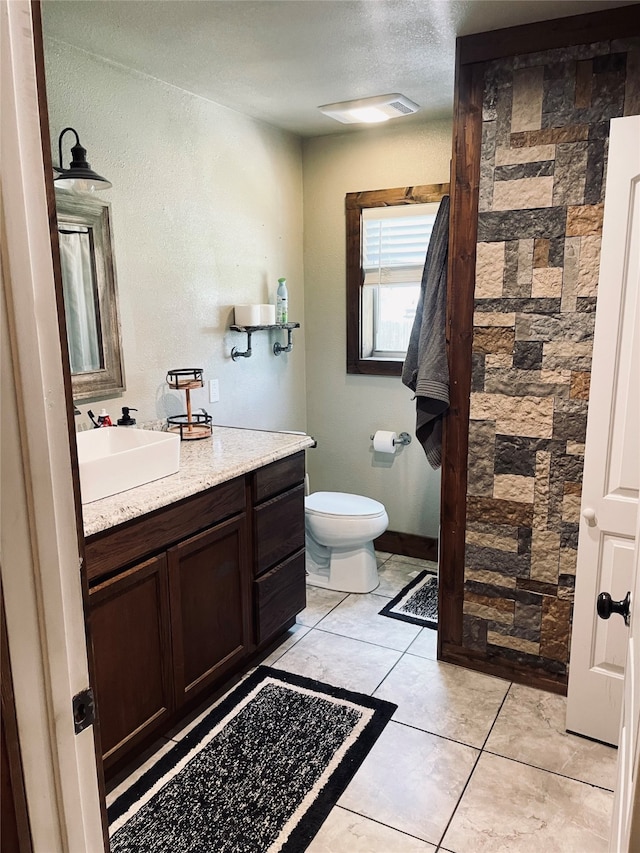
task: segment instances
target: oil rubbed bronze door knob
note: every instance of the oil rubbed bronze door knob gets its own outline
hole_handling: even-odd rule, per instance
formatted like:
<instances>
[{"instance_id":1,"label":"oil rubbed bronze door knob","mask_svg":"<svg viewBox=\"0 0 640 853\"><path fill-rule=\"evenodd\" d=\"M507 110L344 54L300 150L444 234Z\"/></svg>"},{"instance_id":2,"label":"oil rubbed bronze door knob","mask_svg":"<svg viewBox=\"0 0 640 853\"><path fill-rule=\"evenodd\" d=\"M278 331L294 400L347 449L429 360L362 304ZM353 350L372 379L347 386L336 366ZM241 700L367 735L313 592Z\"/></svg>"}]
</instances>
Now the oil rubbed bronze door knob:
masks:
<instances>
[{"instance_id":1,"label":"oil rubbed bronze door knob","mask_svg":"<svg viewBox=\"0 0 640 853\"><path fill-rule=\"evenodd\" d=\"M630 621L630 603L631 595L629 590L624 599L620 601L616 601L612 600L611 595L607 592L603 592L598 595L597 602L597 612L599 617L603 619L609 619L612 613L618 613L623 617L626 625L628 626Z\"/></svg>"}]
</instances>

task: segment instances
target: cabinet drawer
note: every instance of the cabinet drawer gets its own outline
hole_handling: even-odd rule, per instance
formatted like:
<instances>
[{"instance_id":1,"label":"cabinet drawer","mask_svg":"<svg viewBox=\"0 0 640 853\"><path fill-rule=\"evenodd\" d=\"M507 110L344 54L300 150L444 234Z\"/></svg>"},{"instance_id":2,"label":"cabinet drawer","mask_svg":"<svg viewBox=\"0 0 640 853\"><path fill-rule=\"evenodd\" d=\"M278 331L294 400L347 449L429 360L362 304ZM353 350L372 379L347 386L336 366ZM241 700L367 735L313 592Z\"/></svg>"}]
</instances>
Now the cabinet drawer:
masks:
<instances>
[{"instance_id":1,"label":"cabinet drawer","mask_svg":"<svg viewBox=\"0 0 640 853\"><path fill-rule=\"evenodd\" d=\"M259 469L255 473L253 483L253 502L258 503L303 482L305 474L305 456L303 451L294 455L270 464Z\"/></svg>"},{"instance_id":2,"label":"cabinet drawer","mask_svg":"<svg viewBox=\"0 0 640 853\"><path fill-rule=\"evenodd\" d=\"M254 510L255 528L255 557L254 566L256 574L260 574L304 546L305 542L304 497L304 486L301 485L264 503Z\"/></svg>"},{"instance_id":3,"label":"cabinet drawer","mask_svg":"<svg viewBox=\"0 0 640 853\"><path fill-rule=\"evenodd\" d=\"M272 636L306 606L305 565L305 556L303 550L268 572L254 582L256 617L256 641L259 645Z\"/></svg>"},{"instance_id":4,"label":"cabinet drawer","mask_svg":"<svg viewBox=\"0 0 640 853\"><path fill-rule=\"evenodd\" d=\"M91 537L87 540L85 549L88 580L94 580L155 552L162 550L191 534L209 527L215 523L243 511L245 507L245 491L244 478L236 478L185 500Z\"/></svg>"}]
</instances>

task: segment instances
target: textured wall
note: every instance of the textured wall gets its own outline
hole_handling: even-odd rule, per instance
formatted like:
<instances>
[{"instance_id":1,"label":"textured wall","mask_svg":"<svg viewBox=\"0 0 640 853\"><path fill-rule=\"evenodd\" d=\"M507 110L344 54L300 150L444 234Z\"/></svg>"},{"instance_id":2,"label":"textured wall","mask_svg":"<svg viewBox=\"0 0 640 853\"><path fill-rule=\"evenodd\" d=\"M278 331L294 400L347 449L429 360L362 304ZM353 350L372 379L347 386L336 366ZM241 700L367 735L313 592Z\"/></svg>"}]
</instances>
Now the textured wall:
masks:
<instances>
[{"instance_id":1,"label":"textured wall","mask_svg":"<svg viewBox=\"0 0 640 853\"><path fill-rule=\"evenodd\" d=\"M397 378L345 376L345 192L444 181L448 179L452 122L382 128L308 140L304 151L304 279L303 274L303 146L296 136L48 38L46 42L46 65L53 157L57 162L57 134L66 124L76 126L94 167L113 181L113 188L102 195L111 202L122 322L127 390L123 398L101 401L114 414L124 404L139 407L138 421L153 420L184 411L184 397L163 384L167 368L202 365L206 378L219 378L221 403L209 405L206 390L193 395L194 407L205 406L219 423L249 427L307 429L319 439L319 447L307 455L313 487L357 491L380 499L389 507L393 529L434 536L438 533L440 474L432 472L416 442L387 463L372 460L370 433L379 427L413 432L415 417L410 394ZM291 354L275 358L271 352L275 334L258 333L252 337L253 357L233 363L229 356L232 345L244 350L246 337L228 331L232 304L273 299L276 279L283 274L288 280L291 318L302 322Z\"/></svg>"},{"instance_id":2,"label":"textured wall","mask_svg":"<svg viewBox=\"0 0 640 853\"><path fill-rule=\"evenodd\" d=\"M578 525L604 198L609 118L640 112L640 42L602 43L497 61L489 65L485 78L469 448L463 644L469 647L562 675L567 668L578 537Z\"/></svg>"},{"instance_id":3,"label":"textured wall","mask_svg":"<svg viewBox=\"0 0 640 853\"><path fill-rule=\"evenodd\" d=\"M306 140L304 145L305 265L305 303L307 358L307 411L309 431L318 439L318 447L307 455L312 488L356 492L383 501L390 516L390 530L434 537L438 535L440 496L440 474L431 470L417 441L384 461L373 455L370 436L376 429L405 430L413 436L415 427L415 405L410 392L398 378L346 374L345 195L350 192L448 181L451 150L451 120L422 124L403 125L401 121L382 127Z\"/></svg>"},{"instance_id":4,"label":"textured wall","mask_svg":"<svg viewBox=\"0 0 640 853\"><path fill-rule=\"evenodd\" d=\"M305 429L306 416L304 353L304 327L296 334L293 353L275 358L271 350L277 334L260 332L252 337L253 357L233 363L229 355L234 344L244 351L247 337L228 330L234 304L274 300L278 276L288 277L292 319L303 321L302 206L302 150L298 137L156 80L47 38L45 53L53 158L57 162L57 135L67 124L76 127L92 165L114 185L100 196L111 202L122 325L127 392L119 399L100 402L116 415L122 405L137 406L140 422L186 411L184 394L170 390L164 381L168 368L204 367L205 378L219 378L221 401L210 405L206 388L192 394L194 408L207 407L217 423L247 427Z\"/></svg>"}]
</instances>

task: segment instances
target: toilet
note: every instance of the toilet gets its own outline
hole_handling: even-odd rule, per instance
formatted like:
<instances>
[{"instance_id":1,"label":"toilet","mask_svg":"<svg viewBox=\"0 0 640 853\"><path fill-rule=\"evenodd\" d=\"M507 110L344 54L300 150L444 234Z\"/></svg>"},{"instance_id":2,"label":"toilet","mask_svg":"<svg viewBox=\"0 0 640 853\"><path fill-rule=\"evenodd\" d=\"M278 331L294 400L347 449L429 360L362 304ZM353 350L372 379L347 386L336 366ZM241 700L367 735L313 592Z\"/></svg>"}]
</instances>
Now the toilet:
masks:
<instances>
[{"instance_id":1,"label":"toilet","mask_svg":"<svg viewBox=\"0 0 640 853\"><path fill-rule=\"evenodd\" d=\"M319 492L308 495L305 499L306 559L307 584L350 593L367 593L379 586L379 580L373 540L386 530L389 520L384 505L377 501L363 496L339 492Z\"/></svg>"}]
</instances>

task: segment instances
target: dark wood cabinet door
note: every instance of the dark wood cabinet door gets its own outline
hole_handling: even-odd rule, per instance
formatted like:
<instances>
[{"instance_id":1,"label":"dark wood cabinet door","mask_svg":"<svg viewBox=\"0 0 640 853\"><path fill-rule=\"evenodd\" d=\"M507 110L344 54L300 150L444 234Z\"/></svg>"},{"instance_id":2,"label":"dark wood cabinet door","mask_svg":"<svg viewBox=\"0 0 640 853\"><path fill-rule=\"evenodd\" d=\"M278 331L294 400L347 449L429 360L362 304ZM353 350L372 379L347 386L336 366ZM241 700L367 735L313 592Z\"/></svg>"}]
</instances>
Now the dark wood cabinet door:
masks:
<instances>
[{"instance_id":1,"label":"dark wood cabinet door","mask_svg":"<svg viewBox=\"0 0 640 853\"><path fill-rule=\"evenodd\" d=\"M165 555L160 554L90 589L90 615L95 661L95 679L94 688L105 767L114 763L120 756L161 726L174 709L174 696L171 666L167 564Z\"/></svg>"},{"instance_id":2,"label":"dark wood cabinet door","mask_svg":"<svg viewBox=\"0 0 640 853\"><path fill-rule=\"evenodd\" d=\"M167 550L171 593L171 614L176 700L178 706L197 695L229 669L248 653L249 635L249 599L250 587L248 575L246 518L244 514L220 524L209 530L192 537Z\"/></svg>"}]
</instances>

